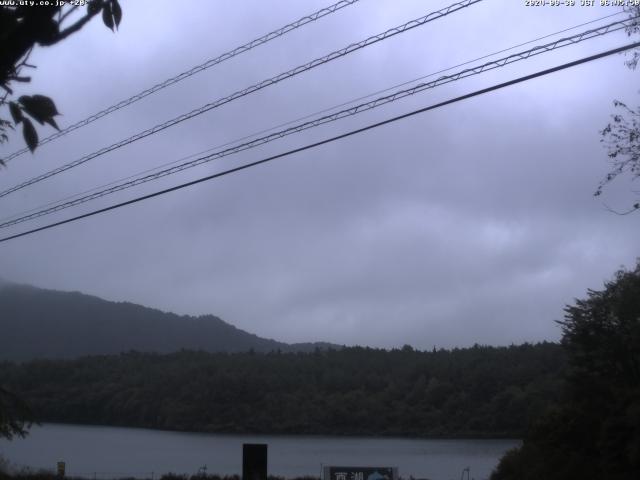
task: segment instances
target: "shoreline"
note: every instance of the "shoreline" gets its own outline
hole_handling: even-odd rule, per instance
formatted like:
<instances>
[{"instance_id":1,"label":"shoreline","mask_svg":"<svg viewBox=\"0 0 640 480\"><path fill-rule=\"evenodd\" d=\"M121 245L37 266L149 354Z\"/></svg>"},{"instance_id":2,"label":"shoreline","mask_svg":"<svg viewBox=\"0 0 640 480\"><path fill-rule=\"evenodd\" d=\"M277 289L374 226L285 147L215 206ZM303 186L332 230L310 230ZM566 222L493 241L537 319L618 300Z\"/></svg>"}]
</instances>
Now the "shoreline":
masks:
<instances>
[{"instance_id":1,"label":"shoreline","mask_svg":"<svg viewBox=\"0 0 640 480\"><path fill-rule=\"evenodd\" d=\"M470 440L522 441L521 437L516 436L482 435L464 435L454 436L450 435L432 436L424 436L376 433L372 434L356 433L309 433L279 432L275 433L263 432L230 431L186 430L146 427L116 424L78 423L51 421L43 421L38 423L33 423L32 428L49 425L68 427L102 428L125 429L131 429L143 431L186 434L195 435L208 435L238 437L288 437L309 438L366 439L445 440L457 441Z\"/></svg>"}]
</instances>

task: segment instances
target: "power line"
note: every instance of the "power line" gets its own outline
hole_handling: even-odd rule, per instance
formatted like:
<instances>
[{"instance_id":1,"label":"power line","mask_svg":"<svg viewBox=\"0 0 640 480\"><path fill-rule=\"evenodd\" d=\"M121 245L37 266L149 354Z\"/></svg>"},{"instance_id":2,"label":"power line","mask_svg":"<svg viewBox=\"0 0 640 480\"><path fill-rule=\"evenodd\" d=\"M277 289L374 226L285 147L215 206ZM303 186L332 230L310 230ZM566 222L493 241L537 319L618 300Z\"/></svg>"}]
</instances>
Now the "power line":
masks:
<instances>
[{"instance_id":1,"label":"power line","mask_svg":"<svg viewBox=\"0 0 640 480\"><path fill-rule=\"evenodd\" d=\"M148 96L227 60L284 35L296 29L353 4L360 0L341 0L334 4L314 12L258 38L233 49L166 80L136 94L61 130L39 141L39 145L45 144L93 122L103 117L138 101ZM27 147L8 155L4 160L5 163L29 151Z\"/></svg>"},{"instance_id":2,"label":"power line","mask_svg":"<svg viewBox=\"0 0 640 480\"><path fill-rule=\"evenodd\" d=\"M614 22L604 26L589 30L523 51L446 76L442 76L433 81L419 84L409 88L330 114L288 128L196 159L179 165L164 169L152 174L136 178L72 200L9 220L0 222L0 228L5 228L69 208L130 188L218 159L268 143L286 136L361 113L438 86L472 76L476 75L567 46L618 31L627 27L635 18Z\"/></svg>"},{"instance_id":3,"label":"power line","mask_svg":"<svg viewBox=\"0 0 640 480\"><path fill-rule=\"evenodd\" d=\"M484 0L463 0L437 11L428 14L424 16L365 39L324 56L258 83L177 117L87 155L1 192L0 198L87 162L95 158L149 136L225 104L292 77L376 43L443 17Z\"/></svg>"},{"instance_id":4,"label":"power line","mask_svg":"<svg viewBox=\"0 0 640 480\"><path fill-rule=\"evenodd\" d=\"M269 162L281 158L342 139L435 109L487 93L586 63L635 48L640 47L640 41L616 48L534 73L460 96L375 123L335 136L253 162L159 191L100 209L20 233L5 237L0 239L0 243L21 237L103 213L146 200L230 174Z\"/></svg>"},{"instance_id":5,"label":"power line","mask_svg":"<svg viewBox=\"0 0 640 480\"><path fill-rule=\"evenodd\" d=\"M386 88L306 115L244 136L215 146L145 170L89 189L33 208L16 213L0 219L0 223L20 217L78 197L116 184L184 161L204 154L257 136L313 117L354 103L392 90L458 68L514 49L588 25L616 16L627 13L622 10L614 13L560 30L531 40L460 63L420 77L391 86ZM626 20L633 20L639 17L634 17Z\"/></svg>"},{"instance_id":6,"label":"power line","mask_svg":"<svg viewBox=\"0 0 640 480\"><path fill-rule=\"evenodd\" d=\"M433 82L425 83L415 86L410 89L400 91L388 96L325 116L255 140L170 168L127 182L97 192L50 208L45 208L34 213L0 223L0 228L4 228L84 203L129 188L200 165L204 163L246 150L295 133L369 110L430 88L471 76L546 52L592 38L620 30L626 27L625 23L634 19L628 19L590 30L521 52L451 75L442 77ZM115 181L108 185L115 185Z\"/></svg>"},{"instance_id":7,"label":"power line","mask_svg":"<svg viewBox=\"0 0 640 480\"><path fill-rule=\"evenodd\" d=\"M0 224L8 221L70 200L114 185L137 177L184 161L204 154L257 136L316 116L392 90L458 68L508 51L588 25L616 16L623 15L625 11L619 11L614 13L585 22L514 45L437 71L397 84L388 87L312 113L288 121L223 143L160 165L117 179L106 184L99 185L75 194L66 196L39 206L0 218Z\"/></svg>"}]
</instances>

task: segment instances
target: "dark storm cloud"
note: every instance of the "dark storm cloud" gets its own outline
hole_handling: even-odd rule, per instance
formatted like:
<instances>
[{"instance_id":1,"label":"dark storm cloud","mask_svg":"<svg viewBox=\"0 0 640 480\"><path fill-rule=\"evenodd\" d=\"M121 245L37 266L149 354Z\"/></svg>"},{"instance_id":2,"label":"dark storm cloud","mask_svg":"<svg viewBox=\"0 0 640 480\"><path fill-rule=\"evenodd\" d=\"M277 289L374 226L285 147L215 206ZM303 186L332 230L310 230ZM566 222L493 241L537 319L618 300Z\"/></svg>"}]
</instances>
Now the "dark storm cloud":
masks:
<instances>
[{"instance_id":1,"label":"dark storm cloud","mask_svg":"<svg viewBox=\"0 0 640 480\"><path fill-rule=\"evenodd\" d=\"M637 254L637 218L613 216L591 195L608 168L597 132L606 124L614 96L634 103L636 72L627 71L620 55L590 65L477 98L146 203L1 245L0 272L5 278L51 288L72 289L189 314L213 313L246 330L287 341L323 340L391 347L408 343L422 347L556 340L563 305L599 286L622 264L631 265ZM230 104L0 201L3 216L144 170L457 63L613 12L606 9L527 10L518 2L488 1ZM36 53L37 73L30 89L52 95L65 115L60 123L71 122L324 5L320 2L244 2L240 5L194 1L189 9L167 2L125 4L122 28L115 36L97 22L59 46ZM142 101L15 162L0 177L0 187L6 187L347 44L442 7L447 2L363 2ZM430 91L395 105L305 133L139 188L138 195L288 149L625 42L622 33ZM607 193L607 201L620 206L629 200L628 184L617 182ZM131 197L128 192L86 206L86 210Z\"/></svg>"}]
</instances>

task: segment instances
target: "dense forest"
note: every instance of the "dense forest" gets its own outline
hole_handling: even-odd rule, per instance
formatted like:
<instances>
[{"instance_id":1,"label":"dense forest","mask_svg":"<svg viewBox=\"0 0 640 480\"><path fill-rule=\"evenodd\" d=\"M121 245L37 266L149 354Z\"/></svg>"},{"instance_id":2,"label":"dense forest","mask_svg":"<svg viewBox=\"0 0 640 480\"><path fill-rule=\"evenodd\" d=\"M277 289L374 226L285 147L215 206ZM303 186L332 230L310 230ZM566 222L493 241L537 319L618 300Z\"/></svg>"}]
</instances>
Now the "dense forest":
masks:
<instances>
[{"instance_id":1,"label":"dense forest","mask_svg":"<svg viewBox=\"0 0 640 480\"><path fill-rule=\"evenodd\" d=\"M390 351L356 347L337 350L317 350L313 353L213 353L186 351L165 355L133 352L112 356L94 356L71 360L38 360L20 364L7 362L0 364L0 378L5 386L27 400L39 421L143 427L207 432L357 434L465 437L521 437L529 424L558 399L565 356L559 344L544 343L505 347L475 346L471 348L421 352L408 347Z\"/></svg>"}]
</instances>

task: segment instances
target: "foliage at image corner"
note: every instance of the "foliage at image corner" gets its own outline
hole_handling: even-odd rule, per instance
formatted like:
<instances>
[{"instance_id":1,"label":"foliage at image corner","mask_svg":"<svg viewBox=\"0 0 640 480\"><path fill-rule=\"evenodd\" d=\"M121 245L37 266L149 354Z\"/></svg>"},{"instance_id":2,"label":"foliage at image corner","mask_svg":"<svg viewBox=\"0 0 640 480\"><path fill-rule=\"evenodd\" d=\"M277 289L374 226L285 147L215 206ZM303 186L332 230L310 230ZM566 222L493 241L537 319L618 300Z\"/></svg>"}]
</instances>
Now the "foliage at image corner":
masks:
<instances>
[{"instance_id":1,"label":"foliage at image corner","mask_svg":"<svg viewBox=\"0 0 640 480\"><path fill-rule=\"evenodd\" d=\"M14 393L0 386L0 439L4 438L10 440L16 437L24 437L27 433L28 429L33 423L32 418L33 418L31 410L26 402ZM0 471L2 468L2 462L0 457Z\"/></svg>"},{"instance_id":2,"label":"foliage at image corner","mask_svg":"<svg viewBox=\"0 0 640 480\"><path fill-rule=\"evenodd\" d=\"M9 141L8 132L21 124L24 141L31 152L35 150L39 141L38 134L33 122L59 129L54 117L60 114L53 100L45 95L22 95L16 100L10 100L14 93L12 83L28 83L32 78L21 74L23 69L36 67L27 63L29 55L35 46L49 47L58 43L79 30L95 16L101 13L103 23L114 32L122 20L122 10L117 0L88 0L85 13L71 24L67 24L70 16L78 10L79 6L0 6L0 89L5 90L0 100L0 108L5 106L9 113L9 117L0 117L0 144ZM4 161L0 158L0 165L5 165Z\"/></svg>"},{"instance_id":3,"label":"foliage at image corner","mask_svg":"<svg viewBox=\"0 0 640 480\"><path fill-rule=\"evenodd\" d=\"M521 447L509 451L503 458L492 476L492 480L530 480L544 478L549 480L573 478L584 480L626 480L640 477L640 258L633 270L620 269L601 291L589 290L586 297L565 308L565 320L559 322L563 332L562 344L569 360L562 400L532 425Z\"/></svg>"},{"instance_id":4,"label":"foliage at image corner","mask_svg":"<svg viewBox=\"0 0 640 480\"><path fill-rule=\"evenodd\" d=\"M605 187L615 179L626 173L630 174L632 181L640 178L640 107L634 109L616 98L613 102L616 112L611 116L611 120L600 133L602 143L605 147L611 164L611 169L599 183L593 196L602 196ZM634 19L626 29L627 36L631 37L640 34L640 6L629 6L624 9L630 19ZM635 71L640 60L640 49L635 49L631 52L632 57L625 62L626 66ZM617 213L624 215L640 210L640 201L632 204L630 208L623 212L613 211Z\"/></svg>"}]
</instances>

